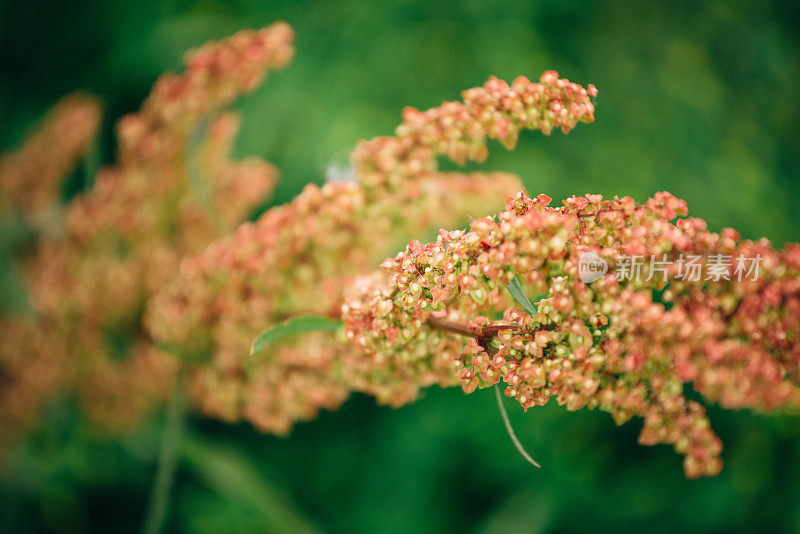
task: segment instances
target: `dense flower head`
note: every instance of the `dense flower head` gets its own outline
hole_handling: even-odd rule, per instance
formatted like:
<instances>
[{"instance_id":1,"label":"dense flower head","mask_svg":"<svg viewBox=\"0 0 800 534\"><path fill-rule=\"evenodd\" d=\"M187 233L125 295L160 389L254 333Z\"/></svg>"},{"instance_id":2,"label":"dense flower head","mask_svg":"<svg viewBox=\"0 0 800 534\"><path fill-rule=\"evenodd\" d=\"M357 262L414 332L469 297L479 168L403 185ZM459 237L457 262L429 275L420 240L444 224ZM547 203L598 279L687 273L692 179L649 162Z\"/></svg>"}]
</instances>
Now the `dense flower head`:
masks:
<instances>
[{"instance_id":1,"label":"dense flower head","mask_svg":"<svg viewBox=\"0 0 800 534\"><path fill-rule=\"evenodd\" d=\"M53 344L59 338L30 319L7 315L0 317L0 326L2 330L0 337L0 381L2 388L0 395L0 446L4 450L8 444L16 438L20 429L29 426L38 414L42 401L54 388L59 387L65 376L63 361L59 354L52 350Z\"/></svg>"},{"instance_id":2,"label":"dense flower head","mask_svg":"<svg viewBox=\"0 0 800 534\"><path fill-rule=\"evenodd\" d=\"M61 214L60 187L63 180L89 150L100 123L100 104L95 98L84 94L76 93L61 99L28 136L18 150L0 157L0 225L22 223L33 239L58 232L58 222ZM54 348L61 338L49 329L44 329L38 321L25 315L24 310L3 309L0 313L0 380L0 445L13 438L18 429L28 424L37 415L42 399L51 393L63 380L66 374L62 353ZM32 256L23 242L1 247L0 253L15 256L21 271L35 271L41 258Z\"/></svg>"},{"instance_id":3,"label":"dense flower head","mask_svg":"<svg viewBox=\"0 0 800 534\"><path fill-rule=\"evenodd\" d=\"M260 31L243 31L224 41L207 44L187 56L184 74L162 76L139 112L124 117L119 123L117 164L100 170L92 187L74 198L64 209L61 232L42 236L31 259L24 264L34 316L23 321L3 317L16 333L1 347L0 362L9 382L47 384L35 390L40 394L22 394L5 388L1 396L27 398L28 415L44 397L73 389L90 417L105 426L129 428L170 389L177 362L154 345L140 323L148 297L173 277L181 255L201 249L245 220L273 189L278 170L258 158L230 161L230 150L240 122L237 116L223 110L239 95L254 89L270 69L284 66L292 54L292 30L282 22ZM93 119L71 120L72 133L63 140L73 140L84 129L93 129ZM33 137L35 146L43 145L42 136L58 147L47 127ZM51 370L49 380L31 379L24 376L44 367ZM16 157L26 165L35 165L39 154L28 151ZM34 350L23 339L47 339ZM58 153L78 150L67 143ZM57 118L65 113L61 104L54 113ZM52 173L61 175L67 169L62 165Z\"/></svg>"},{"instance_id":4,"label":"dense flower head","mask_svg":"<svg viewBox=\"0 0 800 534\"><path fill-rule=\"evenodd\" d=\"M464 103L450 102L422 113L407 107L395 137L382 137L360 143L353 153L355 182L329 182L322 187L308 186L292 203L269 210L257 222L240 227L232 237L213 244L205 252L182 261L180 277L151 303L148 325L156 341L188 349L191 354L211 354L211 364L200 367L194 375L195 397L207 413L229 419L244 417L266 431L285 432L295 420L313 417L319 408L333 408L355 387L362 375L358 362L348 359L348 346L327 335L328 345L313 343L314 350L304 349L306 339L268 350L269 358L254 366L246 357L251 341L260 332L291 317L310 313L335 317L356 276L370 272L380 260L410 238L442 226L452 226L472 214L480 214L500 204L519 185L516 178L503 173L482 174L440 173L436 157L443 154L458 163L478 158L471 150L484 150L487 137L502 139L510 149L521 128L539 129L546 133L559 126L566 132L580 121L592 121L593 108L587 91L549 71L537 85L519 77L512 85L491 77L484 86L464 92ZM420 384L410 386L405 378L397 375L395 383L370 390L382 401L391 402L401 389L410 401Z\"/></svg>"},{"instance_id":5,"label":"dense flower head","mask_svg":"<svg viewBox=\"0 0 800 534\"><path fill-rule=\"evenodd\" d=\"M320 342L305 338L270 350L268 357L259 354L255 365L247 356L254 337L271 326L292 317L309 314L335 316L354 277L372 270L382 256L397 248L403 240L442 225L459 224L469 213L479 213L488 205L500 205L519 183L518 178L502 173L463 175L459 173L442 173L424 182L423 195L405 203L370 197L358 183L340 182L308 186L293 202L269 210L255 222L242 225L232 236L214 243L201 253L183 259L178 278L157 295L150 305L147 323L155 340L197 355L211 355L211 360L193 375L194 397L206 413L227 419L245 418L266 431L285 433L296 420L312 418L320 407L334 408L345 399L347 391L337 376L327 371L346 349L329 334Z\"/></svg>"},{"instance_id":6,"label":"dense flower head","mask_svg":"<svg viewBox=\"0 0 800 534\"><path fill-rule=\"evenodd\" d=\"M380 187L412 194L416 191L418 178L436 169L436 157L444 155L458 164L471 160L482 162L488 154L486 139L498 139L508 148L513 148L522 129L537 129L548 135L558 127L566 134L580 122L592 122L594 118L594 106L589 99L598 93L592 84L586 89L565 79L560 79L556 71L546 71L536 84L521 75L511 83L492 77L482 86L463 91L463 102L446 102L440 106L423 112L410 107L404 108L402 124L397 128L395 137L379 137L360 143L354 151L352 158L361 181L369 188Z\"/></svg>"},{"instance_id":7,"label":"dense flower head","mask_svg":"<svg viewBox=\"0 0 800 534\"><path fill-rule=\"evenodd\" d=\"M410 385L459 381L466 392L503 382L506 394L527 408L555 399L570 410L598 407L611 413L618 425L635 416L644 418L641 444L669 443L685 457L684 468L689 477L716 474L720 468L721 443L711 429L702 405L684 396L684 385L689 383L708 400L727 408L800 409L800 324L797 313L800 302L800 245L790 245L783 251L773 249L767 241L742 241L734 230L711 233L700 219L672 219L686 213L686 203L664 192L638 206L629 197L604 200L599 194L568 198L561 207L551 207L545 194L532 199L523 192L508 200L505 210L494 217L474 220L467 231L441 231L436 241L425 245L413 240L403 252L383 263L384 277L373 277L343 307L347 338L363 350L359 364L377 388L386 376L405 376ZM529 311L513 301L505 287L516 275L530 294L539 296ZM715 263L719 258L759 258L759 275L739 279L736 262ZM581 262L588 258L603 260L608 270L587 283L580 277ZM626 262L631 256L656 260L642 263L636 276L626 276ZM696 279L683 276L691 260L705 275ZM401 392L396 402L408 401Z\"/></svg>"},{"instance_id":8,"label":"dense flower head","mask_svg":"<svg viewBox=\"0 0 800 534\"><path fill-rule=\"evenodd\" d=\"M100 104L94 97L77 93L62 98L47 115L37 129L26 138L24 144L16 151L0 157L0 216L5 216L15 210L35 227L48 223L48 212L58 207L61 182L90 147L99 126L101 113Z\"/></svg>"},{"instance_id":9,"label":"dense flower head","mask_svg":"<svg viewBox=\"0 0 800 534\"><path fill-rule=\"evenodd\" d=\"M208 43L188 53L185 59L186 69L182 75L166 74L159 78L140 112L124 117L118 124L121 163L155 167L165 160L172 160L182 152L189 137L203 119L234 101L237 97L258 87L269 70L285 66L293 55L293 31L287 23L277 23L259 30L242 30L226 40Z\"/></svg>"},{"instance_id":10,"label":"dense flower head","mask_svg":"<svg viewBox=\"0 0 800 534\"><path fill-rule=\"evenodd\" d=\"M0 217L16 208L36 231L36 250L16 259L29 287L32 314L18 318L0 312L3 334L0 340L0 440L30 421L48 395L74 390L92 419L114 427L128 428L167 393L179 365L185 367L193 403L207 414L228 421L244 419L266 432L285 433L296 423L339 406L353 390L371 394L381 403L398 406L411 402L426 385L461 386L466 393L498 384L525 409L555 401L569 409L601 408L618 424L641 417L640 444L669 443L683 458L687 477L715 475L721 468L721 445L700 402L686 395L689 386L707 401L729 409L800 410L800 244L777 250L766 240L744 240L731 228L711 233L703 220L688 217L686 203L663 191L639 206L630 197L573 196L554 208L548 195L528 196L515 176L502 173L441 172L437 160L443 156L458 164L485 159L492 138L512 149L522 129L569 132L577 123L594 121L594 86L582 87L547 70L536 83L522 76L510 83L495 78L462 93L462 100L422 111L407 107L395 135L360 142L352 154L353 169L337 173L352 178L307 186L292 202L270 209L254 222L241 224L272 190L278 171L261 159L230 160L240 119L223 109L292 57L292 29L282 23L203 46L188 55L184 74L161 76L141 110L120 120L118 164L101 170L92 186L64 207L59 206L58 183L87 149L99 121L99 106L89 97L74 96L62 101L18 153L0 159ZM344 321L339 332L298 334L254 354L249 350L256 335L287 320L309 314ZM471 218L468 228L440 231L434 242L419 241L438 228L457 228ZM473 218L502 205L506 208L492 217ZM379 262L408 242L402 253Z\"/></svg>"}]
</instances>

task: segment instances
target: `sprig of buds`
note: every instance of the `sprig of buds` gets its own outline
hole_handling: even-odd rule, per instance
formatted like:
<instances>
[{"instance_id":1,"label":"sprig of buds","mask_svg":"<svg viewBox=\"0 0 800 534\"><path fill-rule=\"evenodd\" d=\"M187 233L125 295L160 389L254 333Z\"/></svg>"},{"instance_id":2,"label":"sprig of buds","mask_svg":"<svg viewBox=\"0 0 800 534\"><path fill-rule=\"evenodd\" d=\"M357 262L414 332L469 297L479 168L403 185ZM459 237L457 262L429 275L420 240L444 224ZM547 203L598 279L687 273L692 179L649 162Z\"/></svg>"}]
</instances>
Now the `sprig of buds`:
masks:
<instances>
[{"instance_id":1,"label":"sprig of buds","mask_svg":"<svg viewBox=\"0 0 800 534\"><path fill-rule=\"evenodd\" d=\"M400 377L411 386L460 383L466 392L503 382L506 395L514 398L526 409L555 399L572 411L584 407L608 410L619 425L636 415L644 419L641 444L669 443L685 457L684 468L689 478L719 473L721 442L712 431L703 406L684 395L684 384L691 382L703 396L728 408L751 408L761 410L800 409L800 245L790 245L783 251L772 249L767 241L744 241L730 228L718 234L708 231L703 220L688 218L671 222L678 214L686 215L686 203L664 192L638 206L628 197L604 200L599 194L568 198L561 207L549 207L551 199L543 194L533 199L523 192L508 200L505 210L493 217L474 220L467 231L441 231L437 241L425 244L413 240L403 252L383 263L384 277L373 276L343 308L347 338L362 350L361 366L368 389L384 387L384 376ZM580 255L589 251L610 262L622 254L693 254L705 257L723 254L761 255L764 265L759 279L685 280L672 273L666 282L661 277L621 279L612 271L588 285L578 276ZM526 293L541 296L527 312L509 300L504 289L516 276L525 281ZM411 387L386 400L391 404L407 403ZM465 344L458 335L468 330L476 333Z\"/></svg>"},{"instance_id":2,"label":"sprig of buds","mask_svg":"<svg viewBox=\"0 0 800 534\"><path fill-rule=\"evenodd\" d=\"M240 94L254 89L270 69L286 65L292 53L292 29L282 23L202 46L187 57L185 73L160 77L141 111L120 120L118 163L100 171L92 187L59 210L57 182L86 149L97 125L97 105L79 96L62 103L20 152L0 160L0 216L18 205L30 213L32 226L44 230L41 213L53 211L58 219L19 263L28 284L33 314L22 319L2 314L0 405L4 431L24 425L49 395L74 391L93 420L123 428L135 425L147 408L162 401L181 356L194 406L223 420L246 419L265 432L285 433L297 422L339 406L351 391L365 392L394 407L411 402L426 385L461 386L466 393L492 385L526 409L555 400L570 410L595 407L610 413L619 425L636 416L643 419L641 444L669 443L682 456L688 477L715 475L721 468L721 446L700 403L683 394L687 385L725 409L800 410L800 244L776 251L767 240L745 241L732 229L710 232L703 220L687 217L686 203L662 191L640 206L628 197L576 196L553 208L547 195L529 197L516 177L502 173L451 173L438 170L440 156L460 164L485 160L490 139L513 148L522 129L569 132L577 123L594 121L594 86L581 87L548 70L535 82L521 76L510 83L494 78L463 93L463 99L423 111L407 107L395 134L359 143L352 156L354 181L307 186L294 200L234 229L271 190L278 171L258 158L232 162L229 155L239 119L223 110ZM506 199L505 209L490 217L474 219L467 229L441 230L433 242L412 240L435 228L458 228L467 217L493 211ZM758 258L756 274L725 258ZM345 325L335 334L311 331L317 324L331 330L340 318ZM650 262L626 263L626 258L650 258ZM376 265L407 242L404 251ZM251 353L252 339L266 333ZM690 268L707 276L686 276Z\"/></svg>"},{"instance_id":3,"label":"sprig of buds","mask_svg":"<svg viewBox=\"0 0 800 534\"><path fill-rule=\"evenodd\" d=\"M439 173L436 156L445 155L457 162L485 157L487 139L497 138L511 148L521 128L538 129L548 134L556 127L568 131L578 123L593 121L592 87L586 90L548 70L536 84L521 76L511 84L491 77L484 86L464 91L463 102L447 102L423 113L407 107L394 137L381 137L358 144L352 156L357 182L332 182L320 187L308 186L293 202L267 211L256 223L239 228L234 236L210 246L204 253L184 259L179 278L151 302L147 323L156 340L211 355L211 360L195 371L193 396L208 414L232 420L244 417L265 431L285 433L295 421L314 417L320 408L336 408L360 382L361 370L350 365L350 344L313 334L272 349L269 358L247 358L247 351L255 335L296 316L317 315L336 317L347 293L353 290L355 278L371 271L379 261L409 239L436 228L458 224L470 214L484 213L489 206L498 206L520 186L517 177L499 173L483 174ZM392 383L370 391L384 401L394 398Z\"/></svg>"}]
</instances>

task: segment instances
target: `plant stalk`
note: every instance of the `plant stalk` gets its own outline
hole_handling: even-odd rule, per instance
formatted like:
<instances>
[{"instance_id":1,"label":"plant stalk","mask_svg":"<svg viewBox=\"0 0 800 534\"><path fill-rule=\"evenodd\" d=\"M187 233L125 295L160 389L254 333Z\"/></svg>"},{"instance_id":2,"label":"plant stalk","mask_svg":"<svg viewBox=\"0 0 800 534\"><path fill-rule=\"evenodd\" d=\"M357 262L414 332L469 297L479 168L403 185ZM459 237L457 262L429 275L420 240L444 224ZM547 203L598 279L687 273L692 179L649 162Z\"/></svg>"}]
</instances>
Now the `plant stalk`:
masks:
<instances>
[{"instance_id":1,"label":"plant stalk","mask_svg":"<svg viewBox=\"0 0 800 534\"><path fill-rule=\"evenodd\" d=\"M162 529L167 514L172 486L174 482L184 425L185 405L184 379L182 370L178 369L174 385L169 400L158 459L157 470L143 527L142 534L158 534Z\"/></svg>"}]
</instances>

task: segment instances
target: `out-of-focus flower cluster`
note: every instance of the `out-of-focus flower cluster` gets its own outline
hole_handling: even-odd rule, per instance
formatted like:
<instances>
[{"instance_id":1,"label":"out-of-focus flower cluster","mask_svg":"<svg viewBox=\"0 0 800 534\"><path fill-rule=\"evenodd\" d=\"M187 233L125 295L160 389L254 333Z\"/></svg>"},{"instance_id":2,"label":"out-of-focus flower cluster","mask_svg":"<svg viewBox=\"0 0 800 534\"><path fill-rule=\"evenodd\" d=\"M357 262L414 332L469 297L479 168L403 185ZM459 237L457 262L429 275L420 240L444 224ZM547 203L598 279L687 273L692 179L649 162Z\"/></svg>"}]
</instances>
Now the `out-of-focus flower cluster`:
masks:
<instances>
[{"instance_id":1,"label":"out-of-focus flower cluster","mask_svg":"<svg viewBox=\"0 0 800 534\"><path fill-rule=\"evenodd\" d=\"M475 220L467 231L441 231L436 241L425 245L413 240L403 252L382 264L385 275L362 281L360 295L349 300L343 308L347 338L361 349L362 381L370 388L391 388L387 403L409 402L417 387L431 383L448 385L459 381L465 391L503 382L506 395L515 398L524 408L547 403L553 396L570 410L594 406L611 413L618 425L635 416L644 418L641 444L668 443L683 456L687 477L716 475L720 469L721 442L712 430L702 405L683 394L688 382L708 400L727 408L800 409L800 245L790 245L783 251L773 249L767 241L743 241L735 231L709 232L701 219L687 218L671 222L678 215L686 215L686 203L664 192L638 206L630 197L603 200L599 194L568 198L561 207L549 207L550 197L530 198L523 192L508 200L505 210L495 217ZM687 256L700 256L706 263L717 255L761 257L759 276L737 281L732 264L719 280L680 278ZM670 266L666 273L643 272L638 277L620 278L613 267L626 255L654 255ZM605 275L587 285L579 275L581 255L592 253L611 266ZM512 300L505 286L517 275L530 296L539 296L530 314Z\"/></svg>"},{"instance_id":2,"label":"out-of-focus flower cluster","mask_svg":"<svg viewBox=\"0 0 800 534\"><path fill-rule=\"evenodd\" d=\"M101 110L99 102L91 96L78 93L64 98L53 108L17 151L0 157L0 216L8 216L14 212L28 220L29 224L39 227L57 215L48 212L58 207L61 182L87 150L94 138L100 122Z\"/></svg>"},{"instance_id":3,"label":"out-of-focus flower cluster","mask_svg":"<svg viewBox=\"0 0 800 534\"><path fill-rule=\"evenodd\" d=\"M89 416L103 426L124 428L135 423L152 403L158 401L171 386L176 360L155 347L140 320L148 297L175 275L180 256L201 249L240 224L271 190L278 174L272 165L254 158L235 162L228 157L238 126L238 117L222 110L239 95L254 89L270 69L284 66L291 57L293 33L287 24L279 23L258 31L243 31L223 41L207 44L187 56L184 74L161 76L140 112L124 117L118 125L118 164L100 171L92 187L71 201L64 210L60 233L41 233L34 255L23 262L33 314L23 318L4 316L0 360L4 386L0 392L3 417L23 424L46 398L64 391L76 393ZM3 160L3 187L21 199L15 203L28 212L54 203L59 181L87 144L97 123L97 105L75 97L59 105L45 128L31 138L20 153Z\"/></svg>"},{"instance_id":4,"label":"out-of-focus flower cluster","mask_svg":"<svg viewBox=\"0 0 800 534\"><path fill-rule=\"evenodd\" d=\"M25 246L38 235L56 233L61 220L60 188L63 177L70 173L89 148L96 134L100 121L100 103L95 99L82 93L64 97L47 115L35 131L31 133L19 149L0 158L0 229L3 241L0 253L6 257L2 268L12 270L11 256L15 256L22 271L35 269L37 258ZM2 308L0 314L0 442L4 441L16 430L36 416L40 399L55 388L63 375L63 361L60 357L60 351L51 343L58 341L36 321L17 310ZM27 226L26 234L19 244L8 237L12 227Z\"/></svg>"}]
</instances>

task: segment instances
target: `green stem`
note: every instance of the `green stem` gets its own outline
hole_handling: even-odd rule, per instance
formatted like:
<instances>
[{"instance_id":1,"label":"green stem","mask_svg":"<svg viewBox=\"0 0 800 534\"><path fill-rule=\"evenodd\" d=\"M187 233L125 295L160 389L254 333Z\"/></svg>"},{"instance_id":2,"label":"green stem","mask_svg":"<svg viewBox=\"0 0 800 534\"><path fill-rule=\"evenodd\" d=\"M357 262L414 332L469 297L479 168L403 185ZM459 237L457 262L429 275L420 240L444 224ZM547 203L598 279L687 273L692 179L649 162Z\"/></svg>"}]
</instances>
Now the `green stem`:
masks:
<instances>
[{"instance_id":1,"label":"green stem","mask_svg":"<svg viewBox=\"0 0 800 534\"><path fill-rule=\"evenodd\" d=\"M165 425L159 452L157 472L153 485L149 504L142 532L146 534L157 534L161 531L169 504L171 489L174 481L183 431L184 422L185 400L183 373L179 370L177 374L167 409Z\"/></svg>"},{"instance_id":2,"label":"green stem","mask_svg":"<svg viewBox=\"0 0 800 534\"><path fill-rule=\"evenodd\" d=\"M491 338L498 335L500 331L507 330L517 331L523 328L519 325L491 325L482 328L480 334L467 325L439 317L432 316L428 318L428 323L433 327L445 331L464 336L477 338L478 342L484 349L490 358L496 354L498 349L492 345ZM542 468L527 452L517 437L514 431L505 408L499 386L495 382L494 390L499 410L506 429L515 447L525 460L536 467Z\"/></svg>"},{"instance_id":3,"label":"green stem","mask_svg":"<svg viewBox=\"0 0 800 534\"><path fill-rule=\"evenodd\" d=\"M508 415L504 406L502 397L499 386L496 382L493 387L498 406L506 429L515 447L525 460L536 467L541 469L541 465L536 462L526 451L517 437L510 422Z\"/></svg>"}]
</instances>

